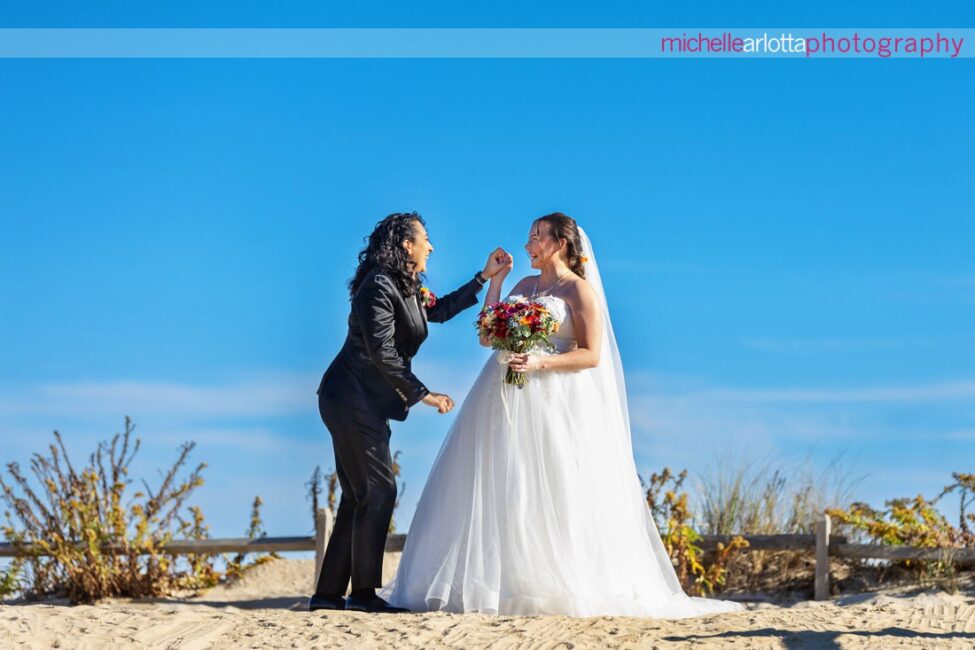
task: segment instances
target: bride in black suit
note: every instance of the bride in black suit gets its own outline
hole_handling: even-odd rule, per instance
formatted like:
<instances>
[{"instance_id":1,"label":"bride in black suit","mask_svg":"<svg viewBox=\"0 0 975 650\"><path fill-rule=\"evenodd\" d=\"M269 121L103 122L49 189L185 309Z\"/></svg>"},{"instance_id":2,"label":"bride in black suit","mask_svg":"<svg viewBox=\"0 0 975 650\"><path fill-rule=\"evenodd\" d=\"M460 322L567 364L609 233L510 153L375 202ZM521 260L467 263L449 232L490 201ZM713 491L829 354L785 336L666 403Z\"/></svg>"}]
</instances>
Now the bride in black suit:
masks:
<instances>
[{"instance_id":1,"label":"bride in black suit","mask_svg":"<svg viewBox=\"0 0 975 650\"><path fill-rule=\"evenodd\" d=\"M411 361L426 338L428 321L445 322L478 302L477 294L491 277L512 265L512 258L500 247L490 254L484 268L458 290L438 298L420 285L433 247L421 216L415 213L393 213L378 223L359 255L359 265L349 285L351 304L346 342L324 374L318 389L320 414L333 439L336 469L342 492L335 523L309 609L347 609L365 611L406 611L394 608L374 593L381 584L383 553L396 496L396 487L389 448L389 419L405 421L410 407L420 402L447 414L455 405L449 395L430 391L412 372ZM348 599L343 598L351 579L352 590Z\"/></svg>"}]
</instances>

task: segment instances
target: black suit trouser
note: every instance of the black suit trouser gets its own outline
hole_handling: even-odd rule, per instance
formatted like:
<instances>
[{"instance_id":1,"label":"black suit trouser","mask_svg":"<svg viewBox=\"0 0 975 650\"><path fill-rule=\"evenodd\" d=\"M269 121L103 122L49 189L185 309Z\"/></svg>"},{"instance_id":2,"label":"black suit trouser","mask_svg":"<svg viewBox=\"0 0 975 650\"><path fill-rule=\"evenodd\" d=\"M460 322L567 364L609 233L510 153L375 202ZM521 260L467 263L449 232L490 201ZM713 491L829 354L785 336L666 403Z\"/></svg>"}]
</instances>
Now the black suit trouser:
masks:
<instances>
[{"instance_id":1,"label":"black suit trouser","mask_svg":"<svg viewBox=\"0 0 975 650\"><path fill-rule=\"evenodd\" d=\"M336 470L342 493L333 529L328 542L316 591L317 595L340 595L346 592L350 579L353 590L381 587L385 543L396 500L397 489L389 447L390 429L388 420L319 395L319 407L321 416L332 437Z\"/></svg>"},{"instance_id":2,"label":"black suit trouser","mask_svg":"<svg viewBox=\"0 0 975 650\"><path fill-rule=\"evenodd\" d=\"M386 536L396 503L396 478L393 474L393 460L389 452L389 421L381 417L355 409L346 404L319 395L318 409L332 438L332 446L335 451L335 470L342 488L342 496L319 576L316 595L340 595L345 593L351 579L353 589L368 589L382 586L383 556L386 546Z\"/></svg>"}]
</instances>

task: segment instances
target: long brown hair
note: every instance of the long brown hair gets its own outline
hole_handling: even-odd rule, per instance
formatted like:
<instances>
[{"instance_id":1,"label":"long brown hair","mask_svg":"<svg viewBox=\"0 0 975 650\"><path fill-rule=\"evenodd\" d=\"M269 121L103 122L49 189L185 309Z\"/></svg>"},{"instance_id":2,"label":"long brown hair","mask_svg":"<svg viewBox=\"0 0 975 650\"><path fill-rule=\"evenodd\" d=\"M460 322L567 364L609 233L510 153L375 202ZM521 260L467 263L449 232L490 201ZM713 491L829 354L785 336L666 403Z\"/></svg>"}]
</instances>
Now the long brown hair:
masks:
<instances>
[{"instance_id":1,"label":"long brown hair","mask_svg":"<svg viewBox=\"0 0 975 650\"><path fill-rule=\"evenodd\" d=\"M548 223L551 235L557 239L565 239L567 243L566 252L568 265L571 271L580 277L585 279L584 259L578 225L574 219L560 212L555 212L538 218L536 222Z\"/></svg>"}]
</instances>

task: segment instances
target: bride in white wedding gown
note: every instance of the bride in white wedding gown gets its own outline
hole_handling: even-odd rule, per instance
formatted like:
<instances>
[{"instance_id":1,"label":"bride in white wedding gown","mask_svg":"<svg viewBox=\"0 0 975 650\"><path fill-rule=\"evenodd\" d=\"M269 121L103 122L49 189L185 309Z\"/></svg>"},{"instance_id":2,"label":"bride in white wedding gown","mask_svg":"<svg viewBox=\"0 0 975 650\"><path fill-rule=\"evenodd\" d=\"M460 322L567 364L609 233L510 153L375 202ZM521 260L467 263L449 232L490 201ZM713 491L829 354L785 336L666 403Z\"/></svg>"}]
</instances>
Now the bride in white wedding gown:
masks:
<instances>
[{"instance_id":1,"label":"bride in white wedding gown","mask_svg":"<svg viewBox=\"0 0 975 650\"><path fill-rule=\"evenodd\" d=\"M588 239L571 218L556 212L534 222L526 249L540 275L525 278L510 292L543 302L561 323L552 352L538 350L527 356L494 352L472 387L446 437L417 506L396 577L380 594L393 604L416 611L431 610L527 615L558 614L574 616L618 615L675 618L742 609L734 603L685 596L645 501L633 458L622 368L594 255ZM529 374L523 389L503 383L507 364ZM491 283L487 303L499 300L504 273Z\"/></svg>"}]
</instances>

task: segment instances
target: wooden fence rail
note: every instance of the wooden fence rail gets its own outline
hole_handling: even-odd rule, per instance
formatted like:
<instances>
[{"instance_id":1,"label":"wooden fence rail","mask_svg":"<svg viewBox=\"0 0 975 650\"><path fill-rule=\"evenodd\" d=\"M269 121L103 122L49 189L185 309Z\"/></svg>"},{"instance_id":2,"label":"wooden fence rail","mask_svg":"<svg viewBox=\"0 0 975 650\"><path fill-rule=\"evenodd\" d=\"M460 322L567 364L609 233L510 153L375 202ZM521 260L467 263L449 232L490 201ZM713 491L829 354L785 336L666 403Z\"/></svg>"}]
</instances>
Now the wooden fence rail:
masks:
<instances>
[{"instance_id":1,"label":"wooden fence rail","mask_svg":"<svg viewBox=\"0 0 975 650\"><path fill-rule=\"evenodd\" d=\"M749 545L745 550L762 551L796 550L814 552L816 559L814 594L816 600L829 599L829 557L841 557L859 559L882 559L894 561L915 560L945 561L960 564L975 564L975 549L943 549L847 543L847 538L831 535L831 520L825 515L816 523L816 535L742 535ZM315 523L315 535L303 537L273 537L230 539L174 540L160 546L159 553L175 555L231 553L315 551L314 590L333 524L332 513L326 510L319 510ZM45 554L30 546L0 543L0 557L13 557ZM719 543L727 544L734 537L729 535L703 535L697 544L706 551L715 550ZM392 534L387 537L385 551L390 552L403 551L406 539L406 534Z\"/></svg>"},{"instance_id":2,"label":"wooden fence rail","mask_svg":"<svg viewBox=\"0 0 975 650\"><path fill-rule=\"evenodd\" d=\"M316 537L266 537L251 539L245 538L233 539L174 540L159 546L155 552L166 555L271 552L290 552L315 550ZM0 543L0 557L35 556L42 556L50 554L39 549L34 545L18 545L7 543ZM102 551L109 552L112 546L104 546ZM148 554L145 550L141 554Z\"/></svg>"}]
</instances>

